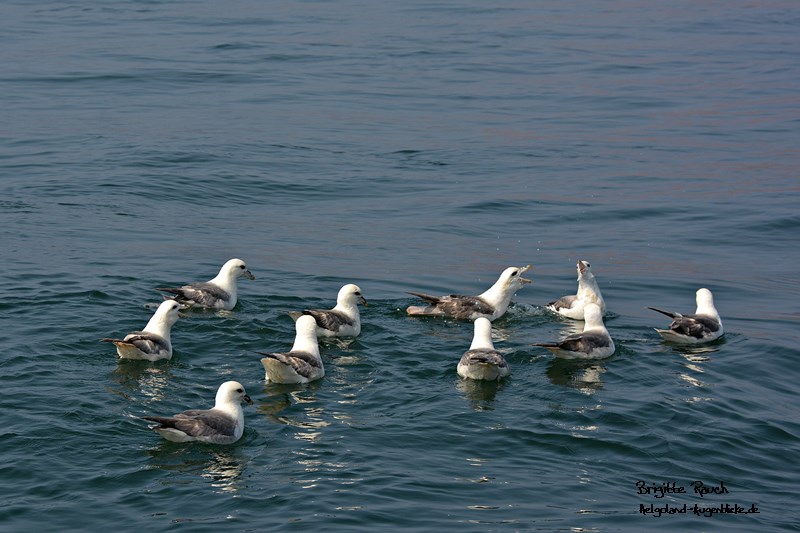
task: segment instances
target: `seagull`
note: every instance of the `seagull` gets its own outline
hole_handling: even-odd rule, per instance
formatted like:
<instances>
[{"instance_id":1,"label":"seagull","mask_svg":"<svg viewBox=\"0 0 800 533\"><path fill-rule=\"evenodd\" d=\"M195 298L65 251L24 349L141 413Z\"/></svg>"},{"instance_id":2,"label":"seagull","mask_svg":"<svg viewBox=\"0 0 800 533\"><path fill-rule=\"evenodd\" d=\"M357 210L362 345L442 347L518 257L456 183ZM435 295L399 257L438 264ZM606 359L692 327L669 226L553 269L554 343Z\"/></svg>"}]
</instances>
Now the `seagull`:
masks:
<instances>
[{"instance_id":1,"label":"seagull","mask_svg":"<svg viewBox=\"0 0 800 533\"><path fill-rule=\"evenodd\" d=\"M358 307L358 303L368 306L367 302L363 296L359 287L354 284L347 284L342 287L338 293L336 306L330 310L315 309L289 313L295 321L302 315L310 315L315 319L317 327L316 331L317 337L357 337L361 331L360 315Z\"/></svg>"},{"instance_id":2,"label":"seagull","mask_svg":"<svg viewBox=\"0 0 800 533\"><path fill-rule=\"evenodd\" d=\"M570 335L555 343L549 343L531 344L535 346L540 346L549 350L559 357L566 359L598 359L608 357L615 353L615 345L603 322L601 308L596 304L590 303L585 306L584 317L585 323L583 332Z\"/></svg>"},{"instance_id":3,"label":"seagull","mask_svg":"<svg viewBox=\"0 0 800 533\"><path fill-rule=\"evenodd\" d=\"M237 302L237 279L243 276L251 280L256 279L247 268L245 262L240 259L231 259L222 266L217 276L207 282L199 282L176 288L157 288L156 290L170 293L175 296L164 298L171 298L187 307L195 306L215 309L230 310L234 308Z\"/></svg>"},{"instance_id":4,"label":"seagull","mask_svg":"<svg viewBox=\"0 0 800 533\"><path fill-rule=\"evenodd\" d=\"M599 306L603 315L605 315L606 309L605 303L596 280L591 270L590 262L581 260L577 262L578 282L578 287L577 294L565 296L547 304L547 308L563 316L578 320L584 320L584 308L587 303L594 303Z\"/></svg>"},{"instance_id":5,"label":"seagull","mask_svg":"<svg viewBox=\"0 0 800 533\"><path fill-rule=\"evenodd\" d=\"M510 370L502 354L495 350L491 338L491 323L486 317L479 317L474 322L474 337L469 350L464 353L457 366L457 374L464 378L479 380L498 381L510 374Z\"/></svg>"},{"instance_id":6,"label":"seagull","mask_svg":"<svg viewBox=\"0 0 800 533\"><path fill-rule=\"evenodd\" d=\"M244 428L244 414L242 409L241 402L253 403L242 385L235 381L227 381L220 386L216 394L215 404L212 409L202 410L188 410L170 417L145 416L141 418L160 424L149 427L168 440L175 442L188 442L195 441L216 444L232 444L241 438Z\"/></svg>"},{"instance_id":7,"label":"seagull","mask_svg":"<svg viewBox=\"0 0 800 533\"><path fill-rule=\"evenodd\" d=\"M257 352L265 357L260 360L265 369L265 380L277 383L307 383L322 378L325 372L320 356L316 333L317 325L312 315L303 315L296 320L296 335L294 344L289 352L281 353Z\"/></svg>"},{"instance_id":8,"label":"seagull","mask_svg":"<svg viewBox=\"0 0 800 533\"><path fill-rule=\"evenodd\" d=\"M474 321L477 317L484 317L492 321L502 316L506 311L514 294L525 284L531 283L531 280L521 277L523 273L530 269L530 265L523 267L509 267L505 269L495 284L483 293L477 296L450 295L438 297L416 292L409 293L425 300L430 305L422 306L411 306L407 308L407 313L411 316L445 316L457 319Z\"/></svg>"},{"instance_id":9,"label":"seagull","mask_svg":"<svg viewBox=\"0 0 800 533\"><path fill-rule=\"evenodd\" d=\"M650 309L668 316L673 319L667 330L655 329L666 341L685 344L696 344L710 342L722 336L724 332L720 317L714 305L712 292L705 288L701 288L696 291L696 302L697 306L695 314L683 315L679 313L665 311L652 307Z\"/></svg>"},{"instance_id":10,"label":"seagull","mask_svg":"<svg viewBox=\"0 0 800 533\"><path fill-rule=\"evenodd\" d=\"M115 344L119 357L123 359L129 359L155 361L165 359L169 360L172 356L172 347L170 337L171 328L179 317L180 304L172 300L168 300L161 303L143 330L129 333L123 339L107 338L99 339L103 342L110 342Z\"/></svg>"}]
</instances>

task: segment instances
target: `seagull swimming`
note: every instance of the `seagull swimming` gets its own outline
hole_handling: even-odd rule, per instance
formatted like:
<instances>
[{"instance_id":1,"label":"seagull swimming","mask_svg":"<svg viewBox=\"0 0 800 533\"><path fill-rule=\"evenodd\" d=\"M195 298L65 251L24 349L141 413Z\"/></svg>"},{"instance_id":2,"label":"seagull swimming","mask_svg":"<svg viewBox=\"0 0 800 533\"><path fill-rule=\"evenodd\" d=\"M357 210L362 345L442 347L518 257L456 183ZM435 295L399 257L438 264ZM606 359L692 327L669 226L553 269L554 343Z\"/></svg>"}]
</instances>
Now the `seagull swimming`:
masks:
<instances>
[{"instance_id":1,"label":"seagull swimming","mask_svg":"<svg viewBox=\"0 0 800 533\"><path fill-rule=\"evenodd\" d=\"M186 306L195 306L215 309L230 310L234 308L237 302L237 279L243 276L253 281L255 277L247 268L245 262L240 259L231 259L222 266L217 276L207 282L199 282L176 288L157 288L156 290L167 292L175 296L164 298L171 298Z\"/></svg>"},{"instance_id":2,"label":"seagull swimming","mask_svg":"<svg viewBox=\"0 0 800 533\"><path fill-rule=\"evenodd\" d=\"M244 430L244 414L242 409L241 402L253 403L242 385L235 381L227 381L220 386L216 394L215 404L212 409L202 410L188 410L170 417L144 416L143 419L155 422L160 425L149 427L162 435L165 439L175 442L186 442L195 441L216 444L232 444L240 439Z\"/></svg>"},{"instance_id":3,"label":"seagull swimming","mask_svg":"<svg viewBox=\"0 0 800 533\"><path fill-rule=\"evenodd\" d=\"M123 339L107 338L99 339L103 342L110 342L115 344L119 357L123 359L129 359L155 361L165 359L169 360L172 356L172 347L170 337L171 328L179 317L180 304L172 300L168 300L161 303L145 327L140 331L135 331L128 334Z\"/></svg>"},{"instance_id":4,"label":"seagull swimming","mask_svg":"<svg viewBox=\"0 0 800 533\"><path fill-rule=\"evenodd\" d=\"M723 335L724 331L720 317L714 305L712 292L705 288L701 288L696 291L696 302L697 306L695 314L683 315L679 313L665 311L652 307L650 309L668 316L673 319L668 329L664 330L655 329L666 341L685 344L697 344L709 342L717 339Z\"/></svg>"},{"instance_id":5,"label":"seagull swimming","mask_svg":"<svg viewBox=\"0 0 800 533\"><path fill-rule=\"evenodd\" d=\"M317 337L357 337L361 331L361 325L358 304L369 305L362 295L361 290L356 284L347 284L342 287L338 293L336 306L329 310L316 309L289 313L295 321L302 315L310 315L315 319L317 327L316 331Z\"/></svg>"},{"instance_id":6,"label":"seagull swimming","mask_svg":"<svg viewBox=\"0 0 800 533\"><path fill-rule=\"evenodd\" d=\"M577 262L578 282L578 287L577 294L565 296L547 304L547 308L563 316L578 320L584 320L584 308L587 303L594 303L599 306L603 315L605 315L606 309L606 305L588 261L581 260Z\"/></svg>"},{"instance_id":7,"label":"seagull swimming","mask_svg":"<svg viewBox=\"0 0 800 533\"><path fill-rule=\"evenodd\" d=\"M444 316L462 320L474 321L477 317L484 317L492 321L502 316L506 311L514 294L527 283L532 281L522 277L522 274L530 269L531 265L523 267L507 267L493 286L478 296L450 295L438 297L416 292L409 293L425 300L430 305L422 306L408 306L407 313L411 316Z\"/></svg>"},{"instance_id":8,"label":"seagull swimming","mask_svg":"<svg viewBox=\"0 0 800 533\"><path fill-rule=\"evenodd\" d=\"M486 317L480 317L474 320L474 334L472 343L469 350L464 353L457 366L457 374L464 378L479 380L498 381L509 374L510 370L504 357L499 351L495 350L491 338L491 323Z\"/></svg>"},{"instance_id":9,"label":"seagull swimming","mask_svg":"<svg viewBox=\"0 0 800 533\"><path fill-rule=\"evenodd\" d=\"M307 383L322 378L325 372L319 351L316 332L317 325L313 316L309 315L301 315L296 322L296 335L294 344L289 352L279 353L257 352L265 357L260 360L265 370L265 380L277 383Z\"/></svg>"},{"instance_id":10,"label":"seagull swimming","mask_svg":"<svg viewBox=\"0 0 800 533\"><path fill-rule=\"evenodd\" d=\"M585 323L583 332L570 335L555 343L540 343L531 345L544 347L559 357L566 359L598 359L608 357L615 353L615 345L603 322L601 308L596 304L590 303L585 305L584 314Z\"/></svg>"}]
</instances>

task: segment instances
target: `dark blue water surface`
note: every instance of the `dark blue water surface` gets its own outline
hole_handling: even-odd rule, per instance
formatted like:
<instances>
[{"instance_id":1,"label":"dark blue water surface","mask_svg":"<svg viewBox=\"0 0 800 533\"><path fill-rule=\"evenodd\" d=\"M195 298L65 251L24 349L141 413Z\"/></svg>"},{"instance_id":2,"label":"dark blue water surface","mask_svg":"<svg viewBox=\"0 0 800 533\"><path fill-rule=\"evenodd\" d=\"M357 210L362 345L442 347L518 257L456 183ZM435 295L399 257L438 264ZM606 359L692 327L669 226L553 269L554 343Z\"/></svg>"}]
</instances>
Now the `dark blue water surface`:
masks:
<instances>
[{"instance_id":1,"label":"dark blue water surface","mask_svg":"<svg viewBox=\"0 0 800 533\"><path fill-rule=\"evenodd\" d=\"M437 1L148 1L16 2L0 4L0 193L2 397L0 527L4 531L154 530L439 531L797 531L800 366L800 209L800 4L787 1ZM472 340L472 324L406 317L410 291L480 293L506 266L530 264L534 283L520 291L507 315L493 324L494 341L510 362L512 377L497 385L463 382L455 365ZM159 296L154 287L209 279L232 256L245 259L258 280L240 282L240 303L231 313L191 312L173 328L174 359L157 363L120 362L100 337L121 336L145 325ZM341 284L358 282L368 300L361 337L350 343L322 343L326 378L307 386L267 385L257 350L288 350L295 334L289 310L332 306ZM618 346L615 356L603 361L565 362L529 344L557 339L575 328L545 311L544 304L575 289L575 261L590 260L611 312L605 321ZM242 441L228 447L166 443L138 417L210 406L221 381L240 380L253 398ZM722 341L694 350L664 344L654 330L668 322L646 306L691 312L698 287L712 289L727 332ZM697 495L693 481L720 488L722 494ZM653 486L687 491L657 494Z\"/></svg>"}]
</instances>

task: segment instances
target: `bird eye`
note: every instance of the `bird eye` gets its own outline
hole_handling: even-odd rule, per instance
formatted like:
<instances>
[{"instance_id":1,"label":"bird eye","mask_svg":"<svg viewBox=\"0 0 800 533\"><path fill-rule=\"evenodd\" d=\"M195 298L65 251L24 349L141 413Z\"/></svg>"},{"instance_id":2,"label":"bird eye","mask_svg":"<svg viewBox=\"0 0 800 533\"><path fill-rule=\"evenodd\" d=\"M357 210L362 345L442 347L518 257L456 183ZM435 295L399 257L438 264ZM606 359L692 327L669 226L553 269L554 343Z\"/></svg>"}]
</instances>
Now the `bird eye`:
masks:
<instances>
[{"instance_id":1,"label":"bird eye","mask_svg":"<svg viewBox=\"0 0 800 533\"><path fill-rule=\"evenodd\" d=\"M513 271L511 275L514 276L518 275L519 272L516 270L514 271Z\"/></svg>"},{"instance_id":2,"label":"bird eye","mask_svg":"<svg viewBox=\"0 0 800 533\"><path fill-rule=\"evenodd\" d=\"M246 268L245 265L240 265L240 269L244 270Z\"/></svg>"},{"instance_id":3,"label":"bird eye","mask_svg":"<svg viewBox=\"0 0 800 533\"><path fill-rule=\"evenodd\" d=\"M178 309L178 305L176 305L178 304L174 305L173 304L172 309Z\"/></svg>"},{"instance_id":4,"label":"bird eye","mask_svg":"<svg viewBox=\"0 0 800 533\"><path fill-rule=\"evenodd\" d=\"M236 392L241 393L245 392L242 390L244 389L239 388Z\"/></svg>"},{"instance_id":5,"label":"bird eye","mask_svg":"<svg viewBox=\"0 0 800 533\"><path fill-rule=\"evenodd\" d=\"M358 291L357 290L354 294L358 296L361 296L361 293Z\"/></svg>"}]
</instances>

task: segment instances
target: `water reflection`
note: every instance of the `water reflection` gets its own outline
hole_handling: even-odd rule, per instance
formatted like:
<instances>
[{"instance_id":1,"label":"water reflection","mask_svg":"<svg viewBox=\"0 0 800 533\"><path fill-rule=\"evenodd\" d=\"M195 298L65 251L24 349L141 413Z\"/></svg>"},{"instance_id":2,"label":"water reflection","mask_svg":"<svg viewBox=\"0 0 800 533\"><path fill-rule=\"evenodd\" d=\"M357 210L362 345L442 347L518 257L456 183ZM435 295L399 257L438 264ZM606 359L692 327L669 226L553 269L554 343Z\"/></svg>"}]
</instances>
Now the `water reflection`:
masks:
<instances>
[{"instance_id":1,"label":"water reflection","mask_svg":"<svg viewBox=\"0 0 800 533\"><path fill-rule=\"evenodd\" d=\"M328 440L337 439L323 429L339 422L349 425L352 423L348 414L334 409L338 402L330 402L329 397L322 401L318 397L323 382L328 378L307 384L276 384L266 383L264 387L264 398L257 409L270 421L291 428L288 434L295 442L289 445L289 453L287 459L297 464L302 472L293 482L298 484L303 488L312 488L317 486L321 479L347 485L354 483L351 464L330 460L330 454L323 452L329 444L324 437L328 435ZM326 386L325 391L331 391Z\"/></svg>"},{"instance_id":2,"label":"water reflection","mask_svg":"<svg viewBox=\"0 0 800 533\"><path fill-rule=\"evenodd\" d=\"M496 324L492 324L492 330L491 328L493 342L505 342L513 339L518 332L510 327L500 325Z\"/></svg>"},{"instance_id":3,"label":"water reflection","mask_svg":"<svg viewBox=\"0 0 800 533\"><path fill-rule=\"evenodd\" d=\"M456 389L465 396L474 410L479 411L492 410L495 398L498 391L504 387L506 380L494 381L478 380L457 378L456 385Z\"/></svg>"},{"instance_id":4,"label":"water reflection","mask_svg":"<svg viewBox=\"0 0 800 533\"><path fill-rule=\"evenodd\" d=\"M203 446L180 444L163 441L158 446L147 450L152 468L194 476L207 480L214 489L222 493L236 493L243 487L242 476L248 459L235 448L217 448L213 449ZM168 478L174 481L172 477Z\"/></svg>"},{"instance_id":5,"label":"water reflection","mask_svg":"<svg viewBox=\"0 0 800 533\"><path fill-rule=\"evenodd\" d=\"M325 409L316 397L316 392L320 389L323 379L307 384L277 384L267 383L264 388L264 399L258 407L258 411L265 414L272 422L294 427L300 429L294 435L296 439L315 443L321 437L320 429L329 426L330 422L326 418L327 414Z\"/></svg>"},{"instance_id":6,"label":"water reflection","mask_svg":"<svg viewBox=\"0 0 800 533\"><path fill-rule=\"evenodd\" d=\"M144 361L130 360L121 362L112 373L112 380L120 386L119 390L112 389L113 392L127 398L132 394L141 394L154 401L164 400L164 391L171 377L171 367L166 364Z\"/></svg>"},{"instance_id":7,"label":"water reflection","mask_svg":"<svg viewBox=\"0 0 800 533\"><path fill-rule=\"evenodd\" d=\"M333 346L337 348L342 350L349 351L351 346L358 339L350 337L320 337L319 340L320 345L326 345Z\"/></svg>"},{"instance_id":8,"label":"water reflection","mask_svg":"<svg viewBox=\"0 0 800 533\"><path fill-rule=\"evenodd\" d=\"M594 394L603 387L602 379L602 374L607 371L602 361L584 360L570 360L559 358L553 358L550 362L547 369L547 376L553 384L564 386L576 389L588 395Z\"/></svg>"},{"instance_id":9,"label":"water reflection","mask_svg":"<svg viewBox=\"0 0 800 533\"><path fill-rule=\"evenodd\" d=\"M685 383L694 388L707 388L709 385L701 379L705 372L703 365L712 360L711 355L719 350L721 342L716 342L711 344L698 346L690 345L671 345L673 351L679 353L684 360L683 366L687 370L679 374L681 380ZM707 396L693 396L687 399L688 402L707 401L712 399Z\"/></svg>"}]
</instances>

